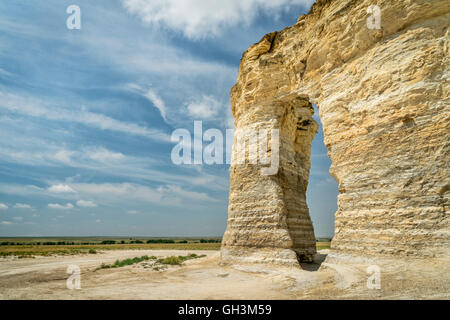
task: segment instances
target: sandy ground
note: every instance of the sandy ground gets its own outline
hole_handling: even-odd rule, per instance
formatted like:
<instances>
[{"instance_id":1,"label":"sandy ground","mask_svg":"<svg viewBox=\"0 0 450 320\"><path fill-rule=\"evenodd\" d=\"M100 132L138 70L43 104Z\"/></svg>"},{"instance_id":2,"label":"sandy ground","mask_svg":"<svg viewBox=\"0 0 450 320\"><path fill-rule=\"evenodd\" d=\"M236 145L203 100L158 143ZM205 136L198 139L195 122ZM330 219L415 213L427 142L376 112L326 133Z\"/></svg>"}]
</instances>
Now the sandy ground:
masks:
<instances>
[{"instance_id":1,"label":"sandy ground","mask_svg":"<svg viewBox=\"0 0 450 320\"><path fill-rule=\"evenodd\" d=\"M317 255L315 264L305 264L300 268L269 267L261 265L226 267L219 265L220 255L219 251L201 251L126 250L122 251L107 251L94 255L39 257L32 259L0 258L0 299L412 299L450 299L450 260L430 260L412 259L401 261L385 259L367 260L343 256L335 257L331 254L324 260L329 251L323 250ZM162 257L174 255L186 255L189 253L206 254L206 257L185 262L183 266L173 266L161 271L145 268L145 263L120 268L95 270L103 263L112 263L117 259L131 258L144 255ZM78 265L81 270L81 290L67 290L66 282L69 276L66 271L69 265ZM367 273L367 266L377 264L380 269L381 289L367 289L367 279L372 275Z\"/></svg>"}]
</instances>

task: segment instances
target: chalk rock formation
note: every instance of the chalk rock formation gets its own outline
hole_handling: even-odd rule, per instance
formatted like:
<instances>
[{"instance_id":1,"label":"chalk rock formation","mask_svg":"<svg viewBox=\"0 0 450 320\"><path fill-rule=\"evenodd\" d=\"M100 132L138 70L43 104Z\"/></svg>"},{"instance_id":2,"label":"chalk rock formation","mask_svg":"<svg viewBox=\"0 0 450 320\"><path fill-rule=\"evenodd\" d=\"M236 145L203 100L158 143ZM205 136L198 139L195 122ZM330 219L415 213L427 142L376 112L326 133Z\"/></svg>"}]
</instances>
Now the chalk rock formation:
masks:
<instances>
[{"instance_id":1,"label":"chalk rock formation","mask_svg":"<svg viewBox=\"0 0 450 320\"><path fill-rule=\"evenodd\" d=\"M261 175L261 164L232 164L230 171L231 179L228 226L223 240L222 263L261 262L295 265L301 260L311 260L315 252L314 234L305 197L309 174L311 142L317 130L311 103L318 106L324 129L325 142L332 162L330 172L340 185L332 251L371 255L384 254L430 256L450 254L450 217L449 213L450 175L449 44L450 1L445 0L357 0L318 0L308 15L301 16L295 25L282 31L269 34L243 54L237 82L230 95L236 130L268 128L280 129L279 169L275 175ZM234 144L233 153L239 152Z\"/></svg>"}]
</instances>

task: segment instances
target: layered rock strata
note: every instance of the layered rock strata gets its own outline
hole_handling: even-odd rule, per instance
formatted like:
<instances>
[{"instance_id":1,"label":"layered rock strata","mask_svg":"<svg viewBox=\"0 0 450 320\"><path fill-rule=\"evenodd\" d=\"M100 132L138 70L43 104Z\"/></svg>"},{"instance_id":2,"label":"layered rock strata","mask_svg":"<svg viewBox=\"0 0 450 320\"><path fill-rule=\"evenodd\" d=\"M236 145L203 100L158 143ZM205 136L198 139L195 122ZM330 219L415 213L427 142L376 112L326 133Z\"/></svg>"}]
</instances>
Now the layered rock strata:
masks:
<instances>
[{"instance_id":1,"label":"layered rock strata","mask_svg":"<svg viewBox=\"0 0 450 320\"><path fill-rule=\"evenodd\" d=\"M272 175L261 175L262 164L232 164L230 171L229 219L222 246L222 263L262 262L292 265L311 260L315 252L314 234L305 197L309 177L311 143L317 128L310 103L318 106L329 156L332 161L330 172L340 185L332 251L370 255L385 254L429 256L450 254L450 152L449 45L450 2L445 0L426 1L422 0L399 1L395 0L318 0L309 13L300 17L294 26L267 35L243 54L237 82L231 93L231 104L237 130L279 129L279 169ZM235 144L233 151L235 157L238 151ZM372 8L377 4L380 14Z\"/></svg>"}]
</instances>

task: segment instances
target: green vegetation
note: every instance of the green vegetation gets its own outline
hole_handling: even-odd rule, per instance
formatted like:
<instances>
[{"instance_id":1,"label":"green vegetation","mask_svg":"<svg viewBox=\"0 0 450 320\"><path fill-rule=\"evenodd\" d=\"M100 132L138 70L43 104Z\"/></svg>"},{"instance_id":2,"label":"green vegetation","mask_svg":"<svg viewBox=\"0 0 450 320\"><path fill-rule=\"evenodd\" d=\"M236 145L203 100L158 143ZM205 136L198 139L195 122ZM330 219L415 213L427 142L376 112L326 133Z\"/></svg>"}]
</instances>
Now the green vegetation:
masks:
<instances>
[{"instance_id":1,"label":"green vegetation","mask_svg":"<svg viewBox=\"0 0 450 320\"><path fill-rule=\"evenodd\" d=\"M116 244L116 241L114 240L105 240L100 243L104 245L112 244Z\"/></svg>"},{"instance_id":2,"label":"green vegetation","mask_svg":"<svg viewBox=\"0 0 450 320\"><path fill-rule=\"evenodd\" d=\"M88 246L101 245L134 244L174 244L178 243L182 244L203 243L201 244L210 243L222 243L220 238L209 239L191 238L180 239L174 238L142 238L138 239L134 238L130 238L126 240L118 238L114 239L90 238L24 238L4 238L0 240L0 246L41 246L39 245L48 246L81 246L79 245ZM9 240L15 240L13 241L7 241Z\"/></svg>"},{"instance_id":3,"label":"green vegetation","mask_svg":"<svg viewBox=\"0 0 450 320\"><path fill-rule=\"evenodd\" d=\"M221 238L158 238L116 238L112 237L108 238L94 237L90 238L0 238L0 257L11 256L16 256L20 258L32 258L36 256L70 255L87 254L94 254L104 250L183 250L187 251L196 250L219 250L221 245ZM330 249L330 239L324 239L317 240L317 250Z\"/></svg>"},{"instance_id":4,"label":"green vegetation","mask_svg":"<svg viewBox=\"0 0 450 320\"><path fill-rule=\"evenodd\" d=\"M221 243L221 240L211 239L208 240L202 239L201 238L200 243Z\"/></svg>"},{"instance_id":5,"label":"green vegetation","mask_svg":"<svg viewBox=\"0 0 450 320\"><path fill-rule=\"evenodd\" d=\"M89 251L84 249L83 250L79 249L66 249L68 248L51 249L45 248L45 250L40 250L36 247L30 248L29 246L25 246L19 250L6 250L0 247L0 257L15 256L19 258L33 258L36 256L41 256L64 255L76 255L80 254L89 253Z\"/></svg>"},{"instance_id":6,"label":"green vegetation","mask_svg":"<svg viewBox=\"0 0 450 320\"><path fill-rule=\"evenodd\" d=\"M317 242L316 245L317 250L330 249L331 247L331 242Z\"/></svg>"},{"instance_id":7,"label":"green vegetation","mask_svg":"<svg viewBox=\"0 0 450 320\"><path fill-rule=\"evenodd\" d=\"M166 265L180 265L185 261L193 259L201 258L207 256L205 255L201 255L199 256L195 254L190 254L192 255L185 256L181 256L175 257L177 256L172 256L160 259L157 260L158 263Z\"/></svg>"},{"instance_id":8,"label":"green vegetation","mask_svg":"<svg viewBox=\"0 0 450 320\"><path fill-rule=\"evenodd\" d=\"M154 243L174 243L176 242L172 239L150 239L146 242L147 244Z\"/></svg>"},{"instance_id":9,"label":"green vegetation","mask_svg":"<svg viewBox=\"0 0 450 320\"><path fill-rule=\"evenodd\" d=\"M163 239L151 238L108 238L94 237L92 238L0 238L0 257L11 256L15 256L21 258L32 258L36 256L70 255L87 254L94 254L104 250L184 250L188 251L193 250L220 250L220 239L215 239L215 243L205 242L198 238L175 238L171 239L167 238Z\"/></svg>"},{"instance_id":10,"label":"green vegetation","mask_svg":"<svg viewBox=\"0 0 450 320\"><path fill-rule=\"evenodd\" d=\"M164 265L181 265L184 261L205 257L206 255L191 254L186 256L173 256L157 259L156 255L151 257L145 256L132 258L121 260L117 260L112 264L108 265L103 263L100 267L95 270L96 271L100 269L105 269L118 268L136 264L146 261L152 260L154 261L153 265L153 269L157 271L164 269ZM148 268L148 265L144 265L144 268Z\"/></svg>"},{"instance_id":11,"label":"green vegetation","mask_svg":"<svg viewBox=\"0 0 450 320\"><path fill-rule=\"evenodd\" d=\"M150 257L146 256L141 256L143 257L137 257L130 259L120 260L116 260L114 264L110 265L102 264L99 269L103 269L116 268L122 267L139 263L145 261L147 261L151 259ZM154 258L156 259L156 257L151 257Z\"/></svg>"}]
</instances>

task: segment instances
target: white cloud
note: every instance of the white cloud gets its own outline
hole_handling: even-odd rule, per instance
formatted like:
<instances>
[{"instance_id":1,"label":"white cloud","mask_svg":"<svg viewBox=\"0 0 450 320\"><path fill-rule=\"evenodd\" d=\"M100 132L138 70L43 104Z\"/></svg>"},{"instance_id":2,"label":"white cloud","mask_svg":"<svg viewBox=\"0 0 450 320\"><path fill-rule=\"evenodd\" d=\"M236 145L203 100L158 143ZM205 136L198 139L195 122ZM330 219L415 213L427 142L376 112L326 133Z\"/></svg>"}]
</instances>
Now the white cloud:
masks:
<instances>
[{"instance_id":1,"label":"white cloud","mask_svg":"<svg viewBox=\"0 0 450 320\"><path fill-rule=\"evenodd\" d=\"M187 37L193 39L197 39L220 34L224 28L240 25L248 25L255 19L258 13L263 12L276 16L283 11L289 10L292 5L303 5L309 8L315 0L225 0L122 0L123 5L130 13L138 15L142 21L151 25L167 27L177 32L181 32Z\"/></svg>"},{"instance_id":2,"label":"white cloud","mask_svg":"<svg viewBox=\"0 0 450 320\"><path fill-rule=\"evenodd\" d=\"M2 221L1 224L6 225L11 225L14 223L7 221Z\"/></svg>"},{"instance_id":3,"label":"white cloud","mask_svg":"<svg viewBox=\"0 0 450 320\"><path fill-rule=\"evenodd\" d=\"M48 190L51 192L56 193L74 193L75 191L70 186L66 185L58 184L60 185L55 185L51 186Z\"/></svg>"},{"instance_id":4,"label":"white cloud","mask_svg":"<svg viewBox=\"0 0 450 320\"><path fill-rule=\"evenodd\" d=\"M91 201L82 200L78 200L76 203L78 207L90 208L94 208L98 206L97 205L95 202Z\"/></svg>"},{"instance_id":5,"label":"white cloud","mask_svg":"<svg viewBox=\"0 0 450 320\"><path fill-rule=\"evenodd\" d=\"M31 185L10 184L0 183L0 192L5 194L14 195L27 196L44 195L47 193L46 189L43 189L37 186Z\"/></svg>"},{"instance_id":6,"label":"white cloud","mask_svg":"<svg viewBox=\"0 0 450 320\"><path fill-rule=\"evenodd\" d=\"M106 201L107 200L116 201L122 199L132 200L135 199L142 200L148 202L160 202L162 195L157 191L145 186L128 183L109 183L99 184L80 183L71 185L79 194L89 195L89 197L99 199Z\"/></svg>"},{"instance_id":7,"label":"white cloud","mask_svg":"<svg viewBox=\"0 0 450 320\"><path fill-rule=\"evenodd\" d=\"M188 114L192 117L196 119L210 119L217 115L223 107L223 105L217 101L217 100L210 96L203 96L201 100L194 102L190 103L187 107Z\"/></svg>"},{"instance_id":8,"label":"white cloud","mask_svg":"<svg viewBox=\"0 0 450 320\"><path fill-rule=\"evenodd\" d=\"M69 164L71 162L72 158L72 157L75 153L75 152L67 150L59 150L54 156L55 159L63 163Z\"/></svg>"},{"instance_id":9,"label":"white cloud","mask_svg":"<svg viewBox=\"0 0 450 320\"><path fill-rule=\"evenodd\" d=\"M149 128L132 123L120 121L99 113L90 112L84 108L74 111L60 106L54 107L50 107L45 103L38 99L22 96L0 91L0 107L13 112L29 116L43 118L54 121L62 121L78 123L91 127L103 130L108 130L120 132L133 135L141 136L159 141L170 142L170 136L158 130ZM66 161L70 160L70 155L66 154L61 154L61 159Z\"/></svg>"},{"instance_id":10,"label":"white cloud","mask_svg":"<svg viewBox=\"0 0 450 320\"><path fill-rule=\"evenodd\" d=\"M114 202L126 200L129 201L139 201L145 203L154 203L166 206L176 205L177 206L182 204L181 200L199 200L205 202L216 202L217 200L212 198L205 193L185 190L178 186L174 185L169 185L161 186L155 189L143 185L127 183L116 183L94 184L80 183L71 185L78 193L105 202Z\"/></svg>"},{"instance_id":11,"label":"white cloud","mask_svg":"<svg viewBox=\"0 0 450 320\"><path fill-rule=\"evenodd\" d=\"M67 205L53 204L48 204L48 207L52 209L63 210L70 210L74 208L74 206L70 203L65 204Z\"/></svg>"},{"instance_id":12,"label":"white cloud","mask_svg":"<svg viewBox=\"0 0 450 320\"><path fill-rule=\"evenodd\" d=\"M0 211L3 210L8 210L8 206L6 204L2 203L0 203Z\"/></svg>"},{"instance_id":13,"label":"white cloud","mask_svg":"<svg viewBox=\"0 0 450 320\"><path fill-rule=\"evenodd\" d=\"M147 90L143 88L139 85L135 83L129 83L125 86L125 90L126 89L139 94L148 99L159 111L161 116L167 124L167 108L164 102L160 96L153 89L149 89Z\"/></svg>"},{"instance_id":14,"label":"white cloud","mask_svg":"<svg viewBox=\"0 0 450 320\"><path fill-rule=\"evenodd\" d=\"M14 206L14 208L19 209L31 209L32 207L30 205L26 204L16 203Z\"/></svg>"},{"instance_id":15,"label":"white cloud","mask_svg":"<svg viewBox=\"0 0 450 320\"><path fill-rule=\"evenodd\" d=\"M143 95L152 102L155 107L159 110L161 115L165 122L166 120L167 122L167 110L165 105L163 101L154 91L150 89Z\"/></svg>"},{"instance_id":16,"label":"white cloud","mask_svg":"<svg viewBox=\"0 0 450 320\"><path fill-rule=\"evenodd\" d=\"M23 217L18 217L20 216L16 217L13 217L13 220L18 221L22 221L23 219Z\"/></svg>"},{"instance_id":17,"label":"white cloud","mask_svg":"<svg viewBox=\"0 0 450 320\"><path fill-rule=\"evenodd\" d=\"M131 215L135 215L139 213L138 211L134 210L131 210L127 211L127 214Z\"/></svg>"},{"instance_id":18,"label":"white cloud","mask_svg":"<svg viewBox=\"0 0 450 320\"><path fill-rule=\"evenodd\" d=\"M13 75L9 72L1 68L0 69L0 75L11 76Z\"/></svg>"},{"instance_id":19,"label":"white cloud","mask_svg":"<svg viewBox=\"0 0 450 320\"><path fill-rule=\"evenodd\" d=\"M100 149L89 150L91 151L86 151L86 153L91 159L102 162L107 161L119 161L124 159L125 155L119 152L115 152L108 150L104 148L98 148Z\"/></svg>"},{"instance_id":20,"label":"white cloud","mask_svg":"<svg viewBox=\"0 0 450 320\"><path fill-rule=\"evenodd\" d=\"M227 108L226 107L226 112L224 124L227 129L233 129L235 128L234 123L234 118L232 114L231 107L229 104Z\"/></svg>"},{"instance_id":21,"label":"white cloud","mask_svg":"<svg viewBox=\"0 0 450 320\"><path fill-rule=\"evenodd\" d=\"M173 185L169 185L167 186L158 188L158 191L164 193L171 194L187 199L198 201L215 202L216 200L212 198L205 193L188 191L184 190L179 186Z\"/></svg>"}]
</instances>

